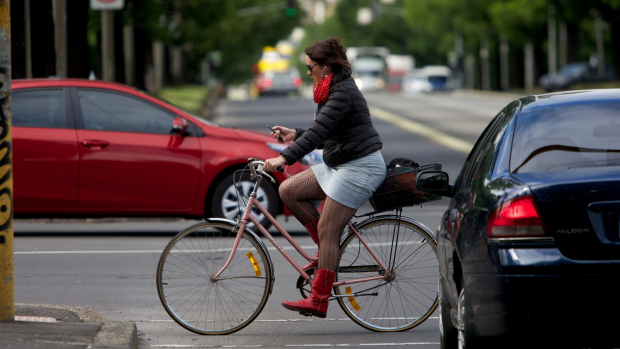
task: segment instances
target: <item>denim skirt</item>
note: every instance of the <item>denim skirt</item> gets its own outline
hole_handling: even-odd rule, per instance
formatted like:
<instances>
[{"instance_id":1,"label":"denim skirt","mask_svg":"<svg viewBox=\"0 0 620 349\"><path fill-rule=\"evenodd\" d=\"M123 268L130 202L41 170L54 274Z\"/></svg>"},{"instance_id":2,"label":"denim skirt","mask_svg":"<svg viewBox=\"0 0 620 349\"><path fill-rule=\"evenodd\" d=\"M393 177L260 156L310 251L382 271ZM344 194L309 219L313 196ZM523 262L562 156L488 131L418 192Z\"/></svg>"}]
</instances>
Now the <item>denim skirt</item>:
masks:
<instances>
[{"instance_id":1,"label":"denim skirt","mask_svg":"<svg viewBox=\"0 0 620 349\"><path fill-rule=\"evenodd\" d=\"M325 194L332 199L341 204L351 208L357 209L363 205L373 194L375 190L379 187L386 177L386 165L380 150L337 166L332 168L323 163L311 167L318 182Z\"/></svg>"}]
</instances>

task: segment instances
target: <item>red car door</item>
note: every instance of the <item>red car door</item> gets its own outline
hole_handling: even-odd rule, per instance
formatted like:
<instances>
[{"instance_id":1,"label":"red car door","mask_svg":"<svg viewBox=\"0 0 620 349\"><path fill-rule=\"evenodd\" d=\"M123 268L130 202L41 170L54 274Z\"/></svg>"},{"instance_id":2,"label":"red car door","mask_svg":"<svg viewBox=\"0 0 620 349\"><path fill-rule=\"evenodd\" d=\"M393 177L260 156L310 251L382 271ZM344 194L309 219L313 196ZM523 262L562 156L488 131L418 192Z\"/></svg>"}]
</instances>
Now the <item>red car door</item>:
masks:
<instances>
[{"instance_id":1,"label":"red car door","mask_svg":"<svg viewBox=\"0 0 620 349\"><path fill-rule=\"evenodd\" d=\"M68 97L62 87L56 88L20 89L14 90L12 100L13 176L15 213L48 212L62 212L68 209L75 209L77 204L79 165L77 138L74 120L68 102Z\"/></svg>"},{"instance_id":2,"label":"red car door","mask_svg":"<svg viewBox=\"0 0 620 349\"><path fill-rule=\"evenodd\" d=\"M82 118L78 118L78 136L80 163L79 208L89 210L103 210L107 212L162 213L182 212L193 205L199 183L201 152L198 138L190 133L183 135L171 134L173 121L176 117L173 113L137 96L103 89L75 88L72 94L75 102L74 107L79 110Z\"/></svg>"}]
</instances>

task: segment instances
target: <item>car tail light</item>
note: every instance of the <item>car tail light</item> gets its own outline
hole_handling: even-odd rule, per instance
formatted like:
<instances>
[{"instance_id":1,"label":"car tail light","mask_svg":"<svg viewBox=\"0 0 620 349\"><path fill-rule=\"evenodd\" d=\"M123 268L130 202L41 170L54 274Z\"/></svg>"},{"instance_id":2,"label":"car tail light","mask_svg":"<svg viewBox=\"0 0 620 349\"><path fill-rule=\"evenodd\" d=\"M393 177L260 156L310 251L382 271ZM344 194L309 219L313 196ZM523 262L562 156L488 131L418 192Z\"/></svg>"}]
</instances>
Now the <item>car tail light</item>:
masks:
<instances>
[{"instance_id":1,"label":"car tail light","mask_svg":"<svg viewBox=\"0 0 620 349\"><path fill-rule=\"evenodd\" d=\"M264 79L261 81L261 85L264 87L268 88L272 86L273 82L271 79Z\"/></svg>"},{"instance_id":2,"label":"car tail light","mask_svg":"<svg viewBox=\"0 0 620 349\"><path fill-rule=\"evenodd\" d=\"M541 237L546 235L544 225L535 201L533 195L525 195L505 202L490 215L487 226L487 234L488 238L503 238L526 237Z\"/></svg>"},{"instance_id":3,"label":"car tail light","mask_svg":"<svg viewBox=\"0 0 620 349\"><path fill-rule=\"evenodd\" d=\"M296 86L301 86L302 84L302 79L300 77L296 77L295 79L294 77L293 84Z\"/></svg>"}]
</instances>

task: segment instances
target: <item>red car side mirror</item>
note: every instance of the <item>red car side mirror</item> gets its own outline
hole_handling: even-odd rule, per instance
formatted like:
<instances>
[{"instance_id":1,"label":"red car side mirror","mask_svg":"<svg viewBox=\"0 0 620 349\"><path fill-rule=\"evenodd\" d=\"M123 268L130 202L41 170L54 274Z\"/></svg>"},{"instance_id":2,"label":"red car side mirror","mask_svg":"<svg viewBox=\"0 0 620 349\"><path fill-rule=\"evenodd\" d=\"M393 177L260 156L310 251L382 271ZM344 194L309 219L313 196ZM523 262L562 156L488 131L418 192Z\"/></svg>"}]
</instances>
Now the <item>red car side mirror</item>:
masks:
<instances>
[{"instance_id":1,"label":"red car side mirror","mask_svg":"<svg viewBox=\"0 0 620 349\"><path fill-rule=\"evenodd\" d=\"M173 120L171 133L183 136L186 134L188 125L188 121L185 119L181 117L177 117Z\"/></svg>"}]
</instances>

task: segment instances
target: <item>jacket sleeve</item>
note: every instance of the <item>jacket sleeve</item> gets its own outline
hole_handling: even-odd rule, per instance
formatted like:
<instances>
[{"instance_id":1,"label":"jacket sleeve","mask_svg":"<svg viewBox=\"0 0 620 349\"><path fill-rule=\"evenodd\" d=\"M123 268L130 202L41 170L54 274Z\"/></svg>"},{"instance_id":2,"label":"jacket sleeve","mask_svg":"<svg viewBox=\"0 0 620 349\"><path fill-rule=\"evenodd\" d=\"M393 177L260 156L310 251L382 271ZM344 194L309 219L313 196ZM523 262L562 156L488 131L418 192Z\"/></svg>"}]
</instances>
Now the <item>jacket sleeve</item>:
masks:
<instances>
[{"instance_id":1,"label":"jacket sleeve","mask_svg":"<svg viewBox=\"0 0 620 349\"><path fill-rule=\"evenodd\" d=\"M297 139L280 153L286 160L288 165L291 165L309 153L318 148L328 139L337 128L339 123L350 113L352 100L350 95L346 90L336 89L329 96L324 106L321 108L321 112L317 115L311 127L301 134L296 130Z\"/></svg>"}]
</instances>

